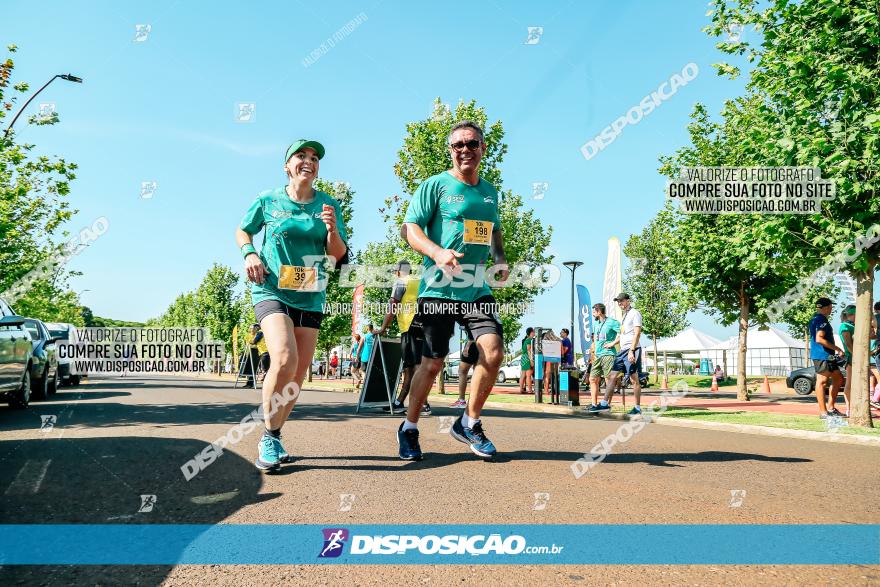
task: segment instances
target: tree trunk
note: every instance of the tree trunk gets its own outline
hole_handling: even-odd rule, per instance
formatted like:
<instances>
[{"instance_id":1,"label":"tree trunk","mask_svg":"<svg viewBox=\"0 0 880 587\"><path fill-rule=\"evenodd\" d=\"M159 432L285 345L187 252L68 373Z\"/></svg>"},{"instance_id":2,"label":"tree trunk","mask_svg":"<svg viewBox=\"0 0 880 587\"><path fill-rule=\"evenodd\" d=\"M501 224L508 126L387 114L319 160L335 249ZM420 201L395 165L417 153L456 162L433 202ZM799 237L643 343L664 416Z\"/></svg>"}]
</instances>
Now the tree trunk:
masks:
<instances>
[{"instance_id":1,"label":"tree trunk","mask_svg":"<svg viewBox=\"0 0 880 587\"><path fill-rule=\"evenodd\" d=\"M870 263L867 273L857 272L850 273L856 281L856 306L855 329L853 340L852 358L853 362L850 395L851 400L849 424L871 428L873 426L869 403L870 393L869 385L870 371L870 348L871 324L873 319L872 298L874 275L874 264Z\"/></svg>"},{"instance_id":2,"label":"tree trunk","mask_svg":"<svg viewBox=\"0 0 880 587\"><path fill-rule=\"evenodd\" d=\"M740 304L739 331L737 376L737 399L741 401L748 401L748 397L746 377L747 345L747 341L749 310L749 303L745 291L746 284L744 280L740 286L739 296Z\"/></svg>"},{"instance_id":3,"label":"tree trunk","mask_svg":"<svg viewBox=\"0 0 880 587\"><path fill-rule=\"evenodd\" d=\"M658 357L657 344L657 340L656 336L652 336L654 349L654 366L655 370L654 377L654 382L656 385L659 381L659 372Z\"/></svg>"},{"instance_id":4,"label":"tree trunk","mask_svg":"<svg viewBox=\"0 0 880 587\"><path fill-rule=\"evenodd\" d=\"M443 367L438 377L439 393L441 394L445 394L445 385L444 378L446 367L445 361Z\"/></svg>"}]
</instances>

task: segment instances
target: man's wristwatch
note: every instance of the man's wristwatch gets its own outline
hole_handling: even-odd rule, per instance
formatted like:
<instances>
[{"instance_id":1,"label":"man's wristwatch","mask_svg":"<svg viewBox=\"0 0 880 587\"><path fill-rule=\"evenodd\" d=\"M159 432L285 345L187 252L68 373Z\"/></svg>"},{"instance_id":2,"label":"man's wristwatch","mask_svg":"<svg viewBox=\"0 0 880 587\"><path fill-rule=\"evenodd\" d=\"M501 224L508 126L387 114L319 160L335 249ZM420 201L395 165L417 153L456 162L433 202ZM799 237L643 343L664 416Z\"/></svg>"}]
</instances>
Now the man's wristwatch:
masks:
<instances>
[{"instance_id":1,"label":"man's wristwatch","mask_svg":"<svg viewBox=\"0 0 880 587\"><path fill-rule=\"evenodd\" d=\"M253 253L254 254L258 254L255 248L252 243L248 243L243 245L240 250L243 258L246 258L249 254Z\"/></svg>"}]
</instances>

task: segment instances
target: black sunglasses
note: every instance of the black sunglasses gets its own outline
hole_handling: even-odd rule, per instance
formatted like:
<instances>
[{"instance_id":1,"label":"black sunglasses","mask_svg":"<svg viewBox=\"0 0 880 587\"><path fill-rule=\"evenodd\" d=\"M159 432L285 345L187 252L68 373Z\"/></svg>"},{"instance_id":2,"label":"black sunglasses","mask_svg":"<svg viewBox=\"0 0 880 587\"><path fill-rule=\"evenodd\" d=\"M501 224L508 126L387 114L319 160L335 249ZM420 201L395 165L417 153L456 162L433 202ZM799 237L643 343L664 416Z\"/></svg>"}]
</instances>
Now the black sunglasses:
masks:
<instances>
[{"instance_id":1,"label":"black sunglasses","mask_svg":"<svg viewBox=\"0 0 880 587\"><path fill-rule=\"evenodd\" d=\"M471 140L466 142L461 141L454 143L450 143L449 146L457 152L462 152L466 146L471 151L476 150L480 145L482 141L476 140Z\"/></svg>"}]
</instances>

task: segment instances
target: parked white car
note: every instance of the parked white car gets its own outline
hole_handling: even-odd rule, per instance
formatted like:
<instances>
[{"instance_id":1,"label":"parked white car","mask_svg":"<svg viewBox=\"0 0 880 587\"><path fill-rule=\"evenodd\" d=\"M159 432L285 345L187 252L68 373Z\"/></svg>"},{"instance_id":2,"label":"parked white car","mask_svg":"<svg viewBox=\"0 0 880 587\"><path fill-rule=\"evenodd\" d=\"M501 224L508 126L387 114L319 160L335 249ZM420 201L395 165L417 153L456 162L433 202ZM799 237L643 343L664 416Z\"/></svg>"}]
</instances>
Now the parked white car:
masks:
<instances>
[{"instance_id":1,"label":"parked white car","mask_svg":"<svg viewBox=\"0 0 880 587\"><path fill-rule=\"evenodd\" d=\"M521 375L520 357L518 356L500 367L496 381L499 383L503 383L507 381L511 381L518 382Z\"/></svg>"},{"instance_id":2,"label":"parked white car","mask_svg":"<svg viewBox=\"0 0 880 587\"><path fill-rule=\"evenodd\" d=\"M58 372L61 380L62 386L76 386L80 384L81 378L86 376L86 374L77 372L74 363L68 357L58 358ZM44 323L51 337L62 343L71 340L78 340L78 331L75 325L67 323L51 323Z\"/></svg>"}]
</instances>

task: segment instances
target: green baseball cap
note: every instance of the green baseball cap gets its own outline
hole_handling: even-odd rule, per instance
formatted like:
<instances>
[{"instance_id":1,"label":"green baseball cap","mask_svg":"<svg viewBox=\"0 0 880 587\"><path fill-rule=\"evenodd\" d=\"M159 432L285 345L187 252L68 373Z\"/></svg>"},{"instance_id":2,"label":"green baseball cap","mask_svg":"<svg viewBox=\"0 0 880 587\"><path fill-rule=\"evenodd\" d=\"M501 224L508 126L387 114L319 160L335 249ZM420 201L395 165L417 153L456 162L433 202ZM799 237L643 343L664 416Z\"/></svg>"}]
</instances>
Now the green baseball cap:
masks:
<instances>
[{"instance_id":1,"label":"green baseball cap","mask_svg":"<svg viewBox=\"0 0 880 587\"><path fill-rule=\"evenodd\" d=\"M325 154L325 149L322 144L316 141L304 139L298 139L291 144L287 150L284 162L286 164L294 153L308 147L315 150L319 159L322 159Z\"/></svg>"},{"instance_id":2,"label":"green baseball cap","mask_svg":"<svg viewBox=\"0 0 880 587\"><path fill-rule=\"evenodd\" d=\"M851 304L845 307L844 313L847 315L855 315L856 313L856 306Z\"/></svg>"}]
</instances>

